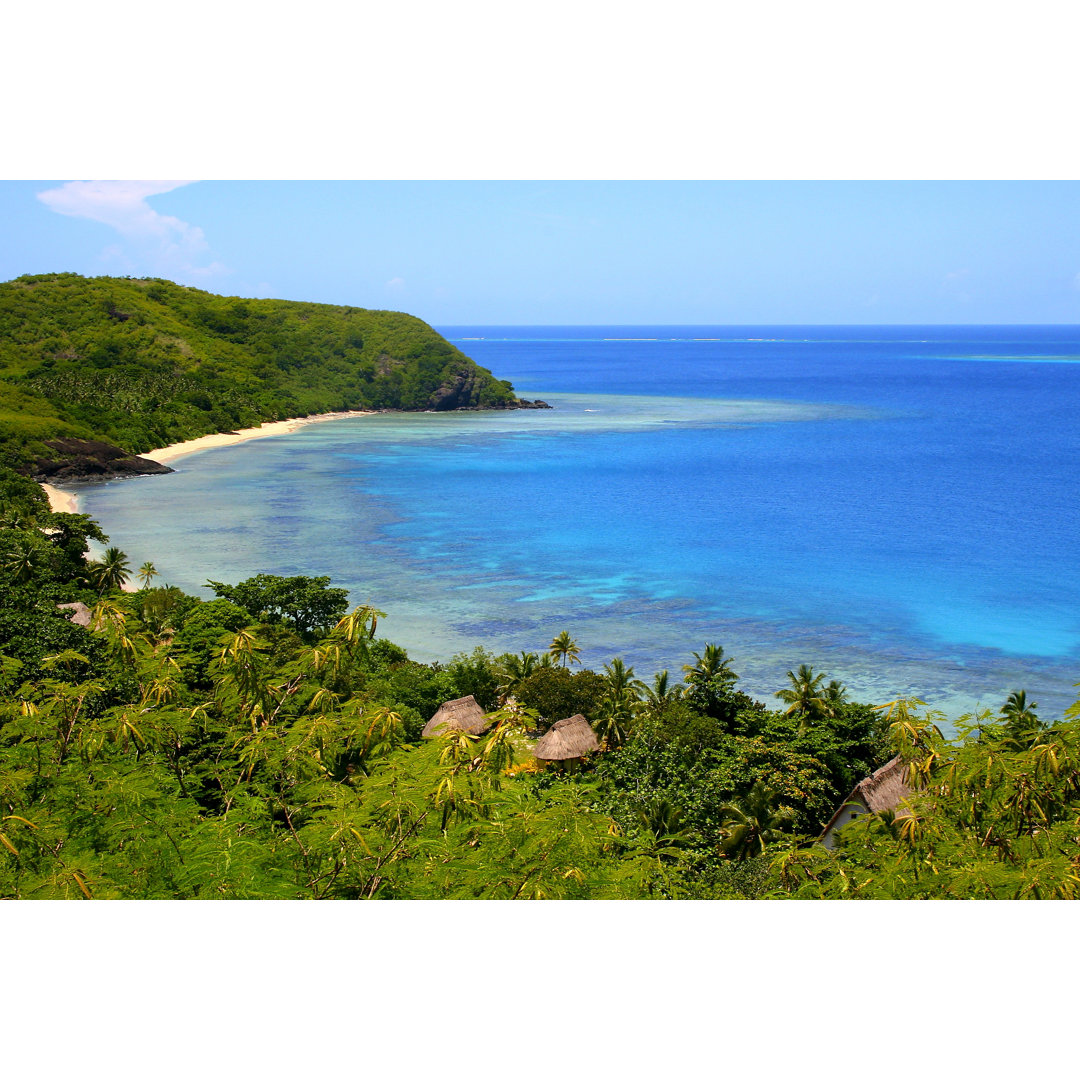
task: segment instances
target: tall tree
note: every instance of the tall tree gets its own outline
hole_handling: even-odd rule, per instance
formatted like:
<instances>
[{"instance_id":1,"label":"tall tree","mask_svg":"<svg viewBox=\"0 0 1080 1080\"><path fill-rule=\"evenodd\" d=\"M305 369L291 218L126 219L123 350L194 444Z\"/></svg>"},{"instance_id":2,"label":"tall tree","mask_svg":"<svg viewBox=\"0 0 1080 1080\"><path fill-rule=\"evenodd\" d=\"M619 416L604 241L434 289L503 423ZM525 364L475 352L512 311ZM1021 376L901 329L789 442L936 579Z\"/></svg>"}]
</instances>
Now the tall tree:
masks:
<instances>
[{"instance_id":1,"label":"tall tree","mask_svg":"<svg viewBox=\"0 0 1080 1080\"><path fill-rule=\"evenodd\" d=\"M260 574L233 585L210 580L206 583L219 596L227 599L250 612L255 618L268 622L288 621L302 634L333 627L344 614L348 605L348 589L329 587L330 576L309 577L305 576L284 577L273 575Z\"/></svg>"},{"instance_id":2,"label":"tall tree","mask_svg":"<svg viewBox=\"0 0 1080 1080\"><path fill-rule=\"evenodd\" d=\"M759 779L743 799L727 803L718 808L724 837L720 847L725 853L743 859L761 854L767 845L779 839L785 827L791 824L795 816L790 808L777 805L777 795Z\"/></svg>"},{"instance_id":3,"label":"tall tree","mask_svg":"<svg viewBox=\"0 0 1080 1080\"><path fill-rule=\"evenodd\" d=\"M644 699L649 710L655 713L662 711L665 705L681 697L681 687L669 683L669 670L665 669L654 675L653 686L644 688Z\"/></svg>"},{"instance_id":4,"label":"tall tree","mask_svg":"<svg viewBox=\"0 0 1080 1080\"><path fill-rule=\"evenodd\" d=\"M1022 745L1031 743L1045 727L1039 720L1035 711L1038 707L1037 703L1027 701L1025 690L1011 692L1001 710L1001 718L1005 724L1005 733L1015 744Z\"/></svg>"},{"instance_id":5,"label":"tall tree","mask_svg":"<svg viewBox=\"0 0 1080 1080\"><path fill-rule=\"evenodd\" d=\"M805 731L810 721L826 713L828 708L822 685L826 676L822 673L815 674L810 665L801 664L795 672L789 670L787 674L792 686L775 692L775 696L789 705L784 714L797 716L800 721L800 731Z\"/></svg>"},{"instance_id":6,"label":"tall tree","mask_svg":"<svg viewBox=\"0 0 1080 1080\"><path fill-rule=\"evenodd\" d=\"M567 667L567 662L580 665L580 650L576 643L570 636L568 631L563 631L553 639L549 648L549 654L553 660L561 660L563 668Z\"/></svg>"},{"instance_id":7,"label":"tall tree","mask_svg":"<svg viewBox=\"0 0 1080 1080\"><path fill-rule=\"evenodd\" d=\"M839 680L833 679L822 689L821 697L825 707L826 714L831 717L836 717L840 709L847 701L847 688Z\"/></svg>"},{"instance_id":8,"label":"tall tree","mask_svg":"<svg viewBox=\"0 0 1080 1080\"><path fill-rule=\"evenodd\" d=\"M148 588L152 579L159 576L152 562L146 561L139 569L136 575L144 588Z\"/></svg>"},{"instance_id":9,"label":"tall tree","mask_svg":"<svg viewBox=\"0 0 1080 1080\"><path fill-rule=\"evenodd\" d=\"M683 665L684 681L690 687L704 687L717 682L724 684L733 684L739 678L731 668L731 658L724 658L724 648L720 645L706 643L703 654L693 652L695 663Z\"/></svg>"},{"instance_id":10,"label":"tall tree","mask_svg":"<svg viewBox=\"0 0 1080 1080\"><path fill-rule=\"evenodd\" d=\"M116 547L108 547L100 561L93 566L93 575L97 586L102 593L122 588L130 578L130 572L128 560L126 554Z\"/></svg>"},{"instance_id":11,"label":"tall tree","mask_svg":"<svg viewBox=\"0 0 1080 1080\"><path fill-rule=\"evenodd\" d=\"M535 653L523 651L519 654L505 654L499 658L497 671L498 683L498 694L504 699L513 695L523 681L530 676L539 665L539 656Z\"/></svg>"},{"instance_id":12,"label":"tall tree","mask_svg":"<svg viewBox=\"0 0 1080 1080\"><path fill-rule=\"evenodd\" d=\"M633 668L626 666L620 657L615 657L610 664L604 665L606 687L600 706L596 727L597 733L609 748L621 745L626 741L636 714L640 706L641 695L646 689L643 683L635 678Z\"/></svg>"}]
</instances>

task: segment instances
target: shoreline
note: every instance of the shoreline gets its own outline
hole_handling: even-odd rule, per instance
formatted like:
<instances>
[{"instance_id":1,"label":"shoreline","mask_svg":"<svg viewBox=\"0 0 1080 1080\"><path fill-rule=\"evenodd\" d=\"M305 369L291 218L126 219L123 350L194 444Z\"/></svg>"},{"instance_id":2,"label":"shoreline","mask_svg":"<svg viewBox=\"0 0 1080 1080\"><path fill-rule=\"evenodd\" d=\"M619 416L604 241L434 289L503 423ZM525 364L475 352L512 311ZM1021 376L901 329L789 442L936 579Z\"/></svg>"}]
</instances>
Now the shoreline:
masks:
<instances>
[{"instance_id":1,"label":"shoreline","mask_svg":"<svg viewBox=\"0 0 1080 1080\"><path fill-rule=\"evenodd\" d=\"M43 481L40 485L48 499L50 511L61 513L78 513L78 502L77 497L74 493L63 491Z\"/></svg>"},{"instance_id":2,"label":"shoreline","mask_svg":"<svg viewBox=\"0 0 1080 1080\"><path fill-rule=\"evenodd\" d=\"M229 446L259 438L279 436L291 433L302 427L319 422L375 415L375 410L353 410L320 414L263 423L258 426L225 433L213 433L152 450L138 455L161 464L167 464L187 455L204 450ZM51 511L61 513L78 513L78 494L73 491L60 489L50 484L41 482L40 486L45 491Z\"/></svg>"},{"instance_id":3,"label":"shoreline","mask_svg":"<svg viewBox=\"0 0 1080 1080\"><path fill-rule=\"evenodd\" d=\"M167 464L181 457L203 450L233 445L259 438L288 434L312 423L365 416L376 415L374 410L356 410L319 414L305 417L265 422L259 426L226 433L213 433L143 453L138 456L152 460L160 464Z\"/></svg>"}]
</instances>

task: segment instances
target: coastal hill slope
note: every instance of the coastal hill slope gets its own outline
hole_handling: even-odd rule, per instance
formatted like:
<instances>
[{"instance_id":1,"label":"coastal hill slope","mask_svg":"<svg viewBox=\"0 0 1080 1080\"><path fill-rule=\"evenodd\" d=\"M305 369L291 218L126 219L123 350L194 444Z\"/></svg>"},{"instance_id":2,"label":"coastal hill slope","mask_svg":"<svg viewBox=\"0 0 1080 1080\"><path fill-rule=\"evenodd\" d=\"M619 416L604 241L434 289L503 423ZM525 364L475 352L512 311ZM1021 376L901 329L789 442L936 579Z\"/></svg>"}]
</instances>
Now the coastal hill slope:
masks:
<instances>
[{"instance_id":1,"label":"coastal hill slope","mask_svg":"<svg viewBox=\"0 0 1080 1080\"><path fill-rule=\"evenodd\" d=\"M220 296L160 279L87 277L64 273L24 276L0 285L0 458L26 472L47 475L58 460L77 456L77 439L105 443L114 459L208 434L286 418L354 409L436 410L522 407L511 386L477 365L421 320L403 313L313 303Z\"/></svg>"}]
</instances>

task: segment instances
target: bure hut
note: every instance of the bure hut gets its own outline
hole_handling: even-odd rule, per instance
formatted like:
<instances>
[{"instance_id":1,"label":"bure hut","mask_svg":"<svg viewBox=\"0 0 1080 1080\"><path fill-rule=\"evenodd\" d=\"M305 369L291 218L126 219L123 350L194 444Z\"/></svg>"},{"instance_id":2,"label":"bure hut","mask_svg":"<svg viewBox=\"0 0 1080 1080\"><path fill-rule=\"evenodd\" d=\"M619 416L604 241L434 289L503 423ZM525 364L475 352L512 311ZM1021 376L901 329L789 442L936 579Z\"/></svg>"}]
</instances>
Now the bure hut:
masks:
<instances>
[{"instance_id":1,"label":"bure hut","mask_svg":"<svg viewBox=\"0 0 1080 1080\"><path fill-rule=\"evenodd\" d=\"M472 735L482 735L491 727L491 721L486 718L483 710L472 695L443 703L422 730L422 737L431 738L446 734L453 730L464 731Z\"/></svg>"},{"instance_id":2,"label":"bure hut","mask_svg":"<svg viewBox=\"0 0 1080 1080\"><path fill-rule=\"evenodd\" d=\"M869 776L860 781L846 800L836 811L826 826L818 842L830 849L835 848L835 833L857 816L866 813L879 813L885 810L897 810L897 817L907 816L902 808L898 810L903 800L913 793L907 782L907 766L900 756L896 756Z\"/></svg>"},{"instance_id":3,"label":"bure hut","mask_svg":"<svg viewBox=\"0 0 1080 1080\"><path fill-rule=\"evenodd\" d=\"M85 627L90 627L92 619L90 607L81 602L77 601L75 602L59 604L56 607L61 611L71 611L70 621L77 625Z\"/></svg>"},{"instance_id":4,"label":"bure hut","mask_svg":"<svg viewBox=\"0 0 1080 1080\"><path fill-rule=\"evenodd\" d=\"M599 742L590 725L583 715L577 714L571 717L557 721L537 743L533 751L536 758L542 761L568 761L582 758L587 754L599 750Z\"/></svg>"}]
</instances>

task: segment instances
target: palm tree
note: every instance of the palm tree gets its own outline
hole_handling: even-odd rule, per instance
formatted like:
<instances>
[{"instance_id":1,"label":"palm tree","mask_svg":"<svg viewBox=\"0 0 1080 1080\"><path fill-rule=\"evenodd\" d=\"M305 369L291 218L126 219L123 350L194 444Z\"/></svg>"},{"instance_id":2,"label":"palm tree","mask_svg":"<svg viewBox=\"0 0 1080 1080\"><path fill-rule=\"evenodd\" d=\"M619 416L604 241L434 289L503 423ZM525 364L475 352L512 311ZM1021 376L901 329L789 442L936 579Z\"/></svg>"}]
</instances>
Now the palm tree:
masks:
<instances>
[{"instance_id":1,"label":"palm tree","mask_svg":"<svg viewBox=\"0 0 1080 1080\"><path fill-rule=\"evenodd\" d=\"M580 665L580 650L576 643L570 636L568 631L563 631L552 640L549 650L549 654L553 660L561 659L563 668L567 667L567 662Z\"/></svg>"},{"instance_id":2,"label":"palm tree","mask_svg":"<svg viewBox=\"0 0 1080 1080\"><path fill-rule=\"evenodd\" d=\"M833 679L822 690L821 697L825 704L827 716L835 717L840 707L846 703L847 689L839 680Z\"/></svg>"},{"instance_id":3,"label":"palm tree","mask_svg":"<svg viewBox=\"0 0 1080 1080\"><path fill-rule=\"evenodd\" d=\"M723 685L733 684L739 677L730 667L731 659L724 657L723 646L706 643L703 654L693 653L696 663L683 665L684 682L691 686L705 688L716 679Z\"/></svg>"},{"instance_id":4,"label":"palm tree","mask_svg":"<svg viewBox=\"0 0 1080 1080\"><path fill-rule=\"evenodd\" d=\"M1028 703L1026 699L1026 691L1021 690L1010 693L1001 711L1001 715L1011 726L1022 727L1032 727L1039 721L1035 712L1038 706L1036 702Z\"/></svg>"},{"instance_id":5,"label":"palm tree","mask_svg":"<svg viewBox=\"0 0 1080 1080\"><path fill-rule=\"evenodd\" d=\"M646 689L643 683L634 677L633 668L626 666L621 658L617 657L604 666L606 686L603 698L600 704L598 720L596 726L597 733L609 748L620 745L626 741L635 716L640 706L641 695Z\"/></svg>"},{"instance_id":6,"label":"palm tree","mask_svg":"<svg viewBox=\"0 0 1080 1080\"><path fill-rule=\"evenodd\" d=\"M22 530L37 527L37 518L20 507L5 507L0 513L0 528L16 530Z\"/></svg>"},{"instance_id":7,"label":"palm tree","mask_svg":"<svg viewBox=\"0 0 1080 1080\"><path fill-rule=\"evenodd\" d=\"M1038 706L1035 702L1028 703L1025 690L1011 692L1001 710L1001 718L1005 723L1005 729L1008 737L1018 744L1031 744L1044 726L1039 720L1035 711Z\"/></svg>"},{"instance_id":8,"label":"palm tree","mask_svg":"<svg viewBox=\"0 0 1080 1080\"><path fill-rule=\"evenodd\" d=\"M611 663L603 665L608 686L607 695L614 697L632 697L634 701L640 700L641 693L646 689L643 683L634 677L634 668L626 667L621 657L615 657Z\"/></svg>"},{"instance_id":9,"label":"palm tree","mask_svg":"<svg viewBox=\"0 0 1080 1080\"><path fill-rule=\"evenodd\" d=\"M629 736L634 717L632 704L628 699L606 696L600 704L594 729L607 750L624 744Z\"/></svg>"},{"instance_id":10,"label":"palm tree","mask_svg":"<svg viewBox=\"0 0 1080 1080\"><path fill-rule=\"evenodd\" d=\"M792 685L790 689L786 688L776 692L775 696L789 704L783 715L797 715L800 720L800 734L805 732L809 719L825 714L828 709L822 684L826 676L822 673L815 675L811 666L802 663L796 672L788 671L787 675Z\"/></svg>"},{"instance_id":11,"label":"palm tree","mask_svg":"<svg viewBox=\"0 0 1080 1080\"><path fill-rule=\"evenodd\" d=\"M727 855L734 855L741 860L761 854L767 845L780 838L783 828L794 820L794 811L788 807L776 806L777 796L759 779L744 798L724 804L719 809L719 819L722 825L723 839L719 847Z\"/></svg>"},{"instance_id":12,"label":"palm tree","mask_svg":"<svg viewBox=\"0 0 1080 1080\"><path fill-rule=\"evenodd\" d=\"M4 554L3 561L3 568L14 585L24 584L31 579L35 571L46 564L42 550L28 538L18 538L11 549Z\"/></svg>"},{"instance_id":13,"label":"palm tree","mask_svg":"<svg viewBox=\"0 0 1080 1080\"><path fill-rule=\"evenodd\" d=\"M514 694L520 685L539 665L539 658L537 654L523 651L519 655L505 654L501 659L496 672L498 679L497 693L504 699Z\"/></svg>"},{"instance_id":14,"label":"palm tree","mask_svg":"<svg viewBox=\"0 0 1080 1080\"><path fill-rule=\"evenodd\" d=\"M656 713L660 712L668 703L681 697L682 689L679 685L669 685L669 670L665 669L654 675L654 682L652 687L646 687L644 691L644 698L649 711Z\"/></svg>"},{"instance_id":15,"label":"palm tree","mask_svg":"<svg viewBox=\"0 0 1080 1080\"><path fill-rule=\"evenodd\" d=\"M149 587L150 581L155 577L159 576L152 562L148 561L141 566L137 572L137 576L144 588Z\"/></svg>"},{"instance_id":16,"label":"palm tree","mask_svg":"<svg viewBox=\"0 0 1080 1080\"><path fill-rule=\"evenodd\" d=\"M110 547L105 552L100 562L93 564L92 571L96 583L101 593L121 588L128 580L130 576L129 565L126 555L118 547Z\"/></svg>"},{"instance_id":17,"label":"palm tree","mask_svg":"<svg viewBox=\"0 0 1080 1080\"><path fill-rule=\"evenodd\" d=\"M146 591L139 612L143 633L154 649L171 639L176 634L176 608L183 595L181 590L172 585Z\"/></svg>"},{"instance_id":18,"label":"palm tree","mask_svg":"<svg viewBox=\"0 0 1080 1080\"><path fill-rule=\"evenodd\" d=\"M665 862L677 859L682 849L690 843L693 831L685 823L678 807L666 798L662 798L638 810L637 818L646 836L645 848L631 853L633 857L650 857Z\"/></svg>"}]
</instances>

